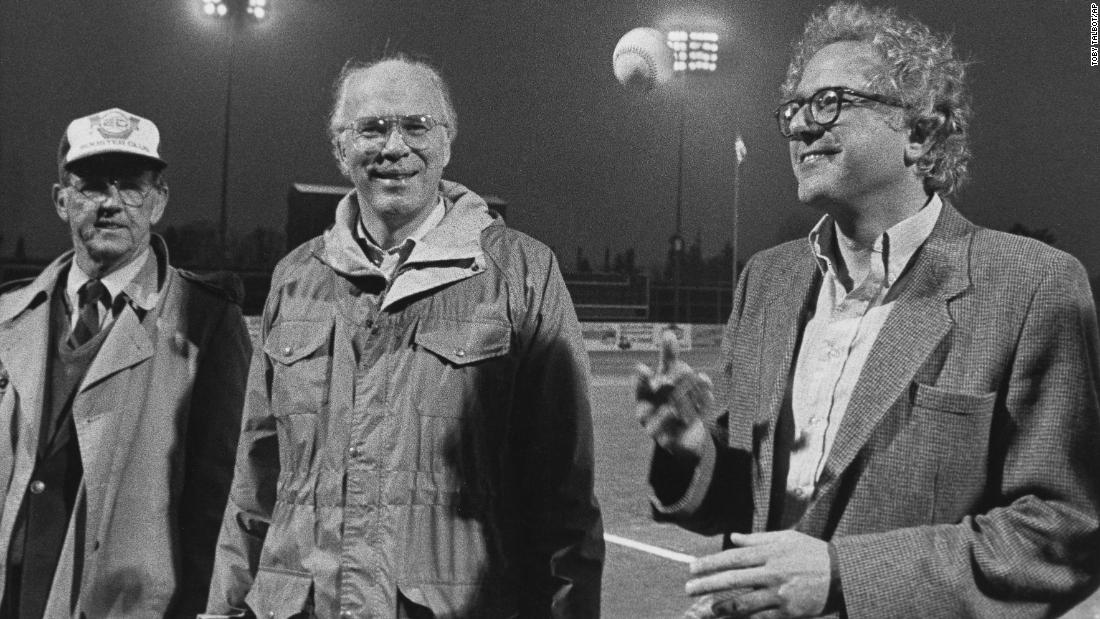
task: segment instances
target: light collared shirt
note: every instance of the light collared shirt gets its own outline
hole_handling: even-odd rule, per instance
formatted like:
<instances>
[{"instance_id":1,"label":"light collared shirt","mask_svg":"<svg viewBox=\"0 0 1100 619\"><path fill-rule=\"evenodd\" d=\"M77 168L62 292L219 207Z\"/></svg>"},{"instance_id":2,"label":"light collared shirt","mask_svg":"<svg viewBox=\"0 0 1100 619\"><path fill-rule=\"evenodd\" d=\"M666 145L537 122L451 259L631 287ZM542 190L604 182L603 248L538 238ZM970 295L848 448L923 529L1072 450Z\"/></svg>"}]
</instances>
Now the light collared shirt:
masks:
<instances>
[{"instance_id":1,"label":"light collared shirt","mask_svg":"<svg viewBox=\"0 0 1100 619\"><path fill-rule=\"evenodd\" d=\"M400 266L408 257L416 243L443 220L446 212L444 199L440 196L428 217L399 245L387 250L380 248L371 238L360 215L356 229L356 237L362 242L367 257L383 274L388 281L392 281L393 277Z\"/></svg>"},{"instance_id":2,"label":"light collared shirt","mask_svg":"<svg viewBox=\"0 0 1100 619\"><path fill-rule=\"evenodd\" d=\"M872 347L900 291L906 284L905 271L916 252L926 241L939 218L944 203L934 195L919 212L888 229L873 244L872 271L849 293L836 273L832 249L839 234L831 217L823 217L809 234L809 242L823 276L814 315L804 328L792 386L791 403L795 428L794 443L789 446L777 445L777 449L791 449L781 524L783 528L790 528L800 519L812 497L853 390ZM716 462L716 450L713 442L707 441L688 486L681 498L670 505L653 496L650 503L657 512L668 515L693 513L700 508L712 483ZM849 255L849 249L836 242L842 256Z\"/></svg>"},{"instance_id":3,"label":"light collared shirt","mask_svg":"<svg viewBox=\"0 0 1100 619\"><path fill-rule=\"evenodd\" d=\"M150 310L155 306L157 299L157 266L155 257L150 248L146 247L142 253L130 262L100 279L110 295L109 306L113 311L100 311L100 328L104 328L115 320L117 309L121 307L118 301L120 294L125 294L127 302L132 303L145 310ZM74 258L69 269L65 289L67 304L70 311L70 329L74 328L79 317L79 289L92 277L84 272Z\"/></svg>"},{"instance_id":4,"label":"light collared shirt","mask_svg":"<svg viewBox=\"0 0 1100 619\"><path fill-rule=\"evenodd\" d=\"M862 282L853 282L853 289L848 291L838 275L833 252L835 246L846 264L852 264L852 252L830 216L823 217L809 235L809 241L823 277L813 316L805 326L792 385L791 404L795 429L787 479L787 499L783 516L783 526L791 526L800 518L813 494L866 360L898 296L896 290L904 284L903 276L913 256L928 238L942 210L942 201L935 195L915 214L891 227L873 242L870 271Z\"/></svg>"}]
</instances>

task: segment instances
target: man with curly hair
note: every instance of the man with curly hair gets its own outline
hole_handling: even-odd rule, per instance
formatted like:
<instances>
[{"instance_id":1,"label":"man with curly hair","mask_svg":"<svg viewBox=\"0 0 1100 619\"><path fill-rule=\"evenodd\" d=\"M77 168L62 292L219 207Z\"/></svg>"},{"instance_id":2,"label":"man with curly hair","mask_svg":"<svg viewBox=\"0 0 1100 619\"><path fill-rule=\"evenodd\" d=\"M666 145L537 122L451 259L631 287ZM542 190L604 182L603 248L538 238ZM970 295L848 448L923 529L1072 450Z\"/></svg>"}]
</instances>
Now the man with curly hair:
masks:
<instances>
[{"instance_id":1,"label":"man with curly hair","mask_svg":"<svg viewBox=\"0 0 1100 619\"><path fill-rule=\"evenodd\" d=\"M965 219L948 200L966 178L970 108L963 87L964 69L949 39L889 10L838 3L811 18L790 64L776 116L780 133L787 138L800 201L824 214L806 239L784 244L754 256L744 269L722 346L717 390L667 350L658 372L640 369L637 416L657 445L650 474L655 516L705 534L725 533L725 551L694 561L686 591L699 598L692 616L796 617L835 613L855 617L967 617L1046 616L1063 612L1095 586L1100 529L1100 413L1096 314L1085 270L1075 258L1036 241L980 228Z\"/></svg>"}]
</instances>

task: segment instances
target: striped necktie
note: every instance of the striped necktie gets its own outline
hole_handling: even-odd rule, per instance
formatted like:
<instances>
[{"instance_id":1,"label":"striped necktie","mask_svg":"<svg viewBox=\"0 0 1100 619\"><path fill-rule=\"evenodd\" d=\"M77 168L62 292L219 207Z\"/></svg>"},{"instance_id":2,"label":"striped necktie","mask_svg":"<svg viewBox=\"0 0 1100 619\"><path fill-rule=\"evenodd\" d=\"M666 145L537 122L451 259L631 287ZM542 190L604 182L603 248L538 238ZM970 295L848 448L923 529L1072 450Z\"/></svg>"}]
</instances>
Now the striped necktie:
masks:
<instances>
[{"instance_id":1,"label":"striped necktie","mask_svg":"<svg viewBox=\"0 0 1100 619\"><path fill-rule=\"evenodd\" d=\"M98 334L101 328L100 311L101 302L104 308L108 308L110 304L110 294L102 282L97 279L90 279L78 289L78 297L80 306L78 319L70 336L70 343L73 348L80 347Z\"/></svg>"}]
</instances>

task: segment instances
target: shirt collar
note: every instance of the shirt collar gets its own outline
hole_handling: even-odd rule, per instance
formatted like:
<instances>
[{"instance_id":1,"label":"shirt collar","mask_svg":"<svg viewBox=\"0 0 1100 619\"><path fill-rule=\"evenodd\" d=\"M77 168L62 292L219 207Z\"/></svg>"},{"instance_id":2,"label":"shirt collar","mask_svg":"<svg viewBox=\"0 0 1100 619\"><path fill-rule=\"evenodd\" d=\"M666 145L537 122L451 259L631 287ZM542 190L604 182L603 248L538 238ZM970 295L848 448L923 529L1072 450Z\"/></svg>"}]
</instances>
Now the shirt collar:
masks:
<instances>
[{"instance_id":1,"label":"shirt collar","mask_svg":"<svg viewBox=\"0 0 1100 619\"><path fill-rule=\"evenodd\" d=\"M446 213L445 203L443 197L439 196L435 205L425 220L400 244L388 250L381 249L371 238L362 221L362 217L358 217L355 232L356 238L364 243L368 253L368 257L379 264L384 253L396 254L408 245L414 245L422 239L428 232L437 227L444 217Z\"/></svg>"},{"instance_id":2,"label":"shirt collar","mask_svg":"<svg viewBox=\"0 0 1100 619\"><path fill-rule=\"evenodd\" d=\"M122 267L106 275L100 280L109 292L113 301L117 299L120 293L125 293L131 302L145 310L150 310L155 306L157 298L157 263L152 251L147 246L139 256ZM78 294L80 287L92 277L85 273L74 258L68 273L66 285L66 296L72 308L79 307Z\"/></svg>"},{"instance_id":3,"label":"shirt collar","mask_svg":"<svg viewBox=\"0 0 1100 619\"><path fill-rule=\"evenodd\" d=\"M885 284L888 288L894 284L918 249L929 237L942 210L943 204L938 194L933 194L927 203L915 214L899 222L887 230L874 241L872 251L883 263L885 274ZM814 227L807 238L819 269L824 274L835 271L833 248L835 245L842 252L836 240L839 236L834 219L829 215L825 215Z\"/></svg>"}]
</instances>

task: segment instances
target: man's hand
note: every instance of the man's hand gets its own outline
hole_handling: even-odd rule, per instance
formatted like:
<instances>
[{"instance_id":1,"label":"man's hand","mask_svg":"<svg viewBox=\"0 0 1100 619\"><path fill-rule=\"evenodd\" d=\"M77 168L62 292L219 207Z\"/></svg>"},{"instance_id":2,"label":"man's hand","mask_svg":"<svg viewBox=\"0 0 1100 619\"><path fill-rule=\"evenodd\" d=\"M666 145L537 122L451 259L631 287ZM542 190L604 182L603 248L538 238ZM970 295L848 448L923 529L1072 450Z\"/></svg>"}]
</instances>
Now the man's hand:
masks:
<instances>
[{"instance_id":1,"label":"man's hand","mask_svg":"<svg viewBox=\"0 0 1100 619\"><path fill-rule=\"evenodd\" d=\"M737 547L698 559L689 566L692 577L685 586L688 594L694 596L712 596L711 617L789 618L818 616L824 612L830 588L831 571L827 542L798 532L788 530L753 534L730 534L730 541Z\"/></svg>"},{"instance_id":2,"label":"man's hand","mask_svg":"<svg viewBox=\"0 0 1100 619\"><path fill-rule=\"evenodd\" d=\"M658 369L656 374L645 364L638 364L636 371L636 418L658 445L670 453L697 462L702 453L704 441L710 440L702 419L713 399L711 382L707 375L696 372L687 364L678 358L679 347L676 335L670 329L663 332L659 355Z\"/></svg>"}]
</instances>

